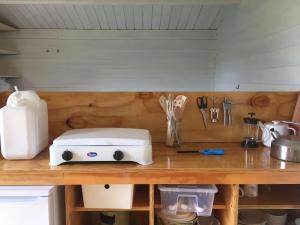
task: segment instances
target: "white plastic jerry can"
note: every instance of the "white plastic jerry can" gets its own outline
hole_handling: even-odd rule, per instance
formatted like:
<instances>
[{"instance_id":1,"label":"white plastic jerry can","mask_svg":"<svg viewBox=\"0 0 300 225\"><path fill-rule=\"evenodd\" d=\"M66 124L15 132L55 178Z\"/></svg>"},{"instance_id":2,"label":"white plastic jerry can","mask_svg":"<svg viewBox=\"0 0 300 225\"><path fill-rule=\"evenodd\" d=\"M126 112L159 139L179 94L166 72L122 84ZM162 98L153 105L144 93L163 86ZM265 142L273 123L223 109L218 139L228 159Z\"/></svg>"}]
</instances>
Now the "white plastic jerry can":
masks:
<instances>
[{"instance_id":1,"label":"white plastic jerry can","mask_svg":"<svg viewBox=\"0 0 300 225\"><path fill-rule=\"evenodd\" d=\"M1 150L2 154L5 159L32 159L48 145L48 114L47 105L45 101L39 98L35 91L19 91L17 90L9 96L7 102L6 106L0 109L0 124L1 146Z\"/></svg>"}]
</instances>

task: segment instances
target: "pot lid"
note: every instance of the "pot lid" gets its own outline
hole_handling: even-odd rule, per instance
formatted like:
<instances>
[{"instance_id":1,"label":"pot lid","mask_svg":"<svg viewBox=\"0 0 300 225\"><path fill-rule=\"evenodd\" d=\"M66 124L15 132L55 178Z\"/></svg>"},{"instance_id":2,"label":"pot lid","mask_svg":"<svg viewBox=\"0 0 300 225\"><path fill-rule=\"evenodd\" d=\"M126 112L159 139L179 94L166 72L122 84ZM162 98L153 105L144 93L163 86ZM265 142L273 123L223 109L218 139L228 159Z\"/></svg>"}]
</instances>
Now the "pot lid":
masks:
<instances>
[{"instance_id":1,"label":"pot lid","mask_svg":"<svg viewBox=\"0 0 300 225\"><path fill-rule=\"evenodd\" d=\"M298 145L299 147L300 143L300 138L299 136L291 135L284 135L286 136L281 136L276 140L275 140L276 142L282 144L280 145L285 145L289 146L294 145Z\"/></svg>"}]
</instances>

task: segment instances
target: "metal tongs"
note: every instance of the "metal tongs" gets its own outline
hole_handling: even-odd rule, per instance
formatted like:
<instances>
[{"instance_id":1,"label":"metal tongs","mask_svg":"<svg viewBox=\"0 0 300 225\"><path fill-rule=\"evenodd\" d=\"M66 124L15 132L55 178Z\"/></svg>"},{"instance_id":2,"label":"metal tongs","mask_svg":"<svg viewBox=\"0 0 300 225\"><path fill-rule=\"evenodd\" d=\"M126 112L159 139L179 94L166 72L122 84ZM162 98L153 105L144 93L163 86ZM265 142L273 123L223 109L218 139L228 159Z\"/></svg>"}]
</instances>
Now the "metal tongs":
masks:
<instances>
[{"instance_id":1,"label":"metal tongs","mask_svg":"<svg viewBox=\"0 0 300 225\"><path fill-rule=\"evenodd\" d=\"M232 111L231 113L232 104L226 96L224 99L223 105L224 115L224 127L228 127L228 126L232 125Z\"/></svg>"}]
</instances>

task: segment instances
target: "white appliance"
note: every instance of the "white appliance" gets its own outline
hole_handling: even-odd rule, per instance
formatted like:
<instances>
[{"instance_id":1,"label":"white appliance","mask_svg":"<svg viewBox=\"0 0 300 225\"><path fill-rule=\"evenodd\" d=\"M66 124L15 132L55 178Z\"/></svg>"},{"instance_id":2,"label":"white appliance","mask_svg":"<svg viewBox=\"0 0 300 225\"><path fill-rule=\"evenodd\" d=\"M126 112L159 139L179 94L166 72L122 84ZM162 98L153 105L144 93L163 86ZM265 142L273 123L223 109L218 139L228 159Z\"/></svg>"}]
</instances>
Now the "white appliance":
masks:
<instances>
[{"instance_id":1,"label":"white appliance","mask_svg":"<svg viewBox=\"0 0 300 225\"><path fill-rule=\"evenodd\" d=\"M39 98L35 91L19 91L17 90L9 96L6 105L0 109L0 123L1 145L1 150L2 154L5 159L32 159L48 145L48 114L47 105L45 101Z\"/></svg>"},{"instance_id":2,"label":"white appliance","mask_svg":"<svg viewBox=\"0 0 300 225\"><path fill-rule=\"evenodd\" d=\"M91 128L89 129L75 129L66 132L52 142L54 143L50 147L50 165L55 166L67 162L89 162L104 161L132 161L144 165L152 164L152 145L150 132L148 130L140 129L118 128Z\"/></svg>"},{"instance_id":3,"label":"white appliance","mask_svg":"<svg viewBox=\"0 0 300 225\"><path fill-rule=\"evenodd\" d=\"M0 186L0 225L65 225L65 217L63 188L54 186Z\"/></svg>"}]
</instances>

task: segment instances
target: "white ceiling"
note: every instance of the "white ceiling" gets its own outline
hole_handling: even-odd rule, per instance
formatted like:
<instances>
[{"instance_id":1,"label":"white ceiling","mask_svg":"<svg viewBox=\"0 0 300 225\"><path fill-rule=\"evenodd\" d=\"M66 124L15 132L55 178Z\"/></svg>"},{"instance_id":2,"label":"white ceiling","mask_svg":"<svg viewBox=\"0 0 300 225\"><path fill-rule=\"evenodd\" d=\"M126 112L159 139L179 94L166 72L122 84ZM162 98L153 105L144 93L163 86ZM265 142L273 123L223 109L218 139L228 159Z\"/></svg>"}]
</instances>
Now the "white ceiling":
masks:
<instances>
[{"instance_id":1,"label":"white ceiling","mask_svg":"<svg viewBox=\"0 0 300 225\"><path fill-rule=\"evenodd\" d=\"M55 5L43 4L16 4L12 5L0 5L0 20L11 25L21 29L61 29L106 30L122 30L126 29L131 30L186 30L200 30L205 29L214 30L218 28L221 23L223 18L221 5L148 5L95 5L72 5L68 4L64 5L60 4Z\"/></svg>"}]
</instances>

